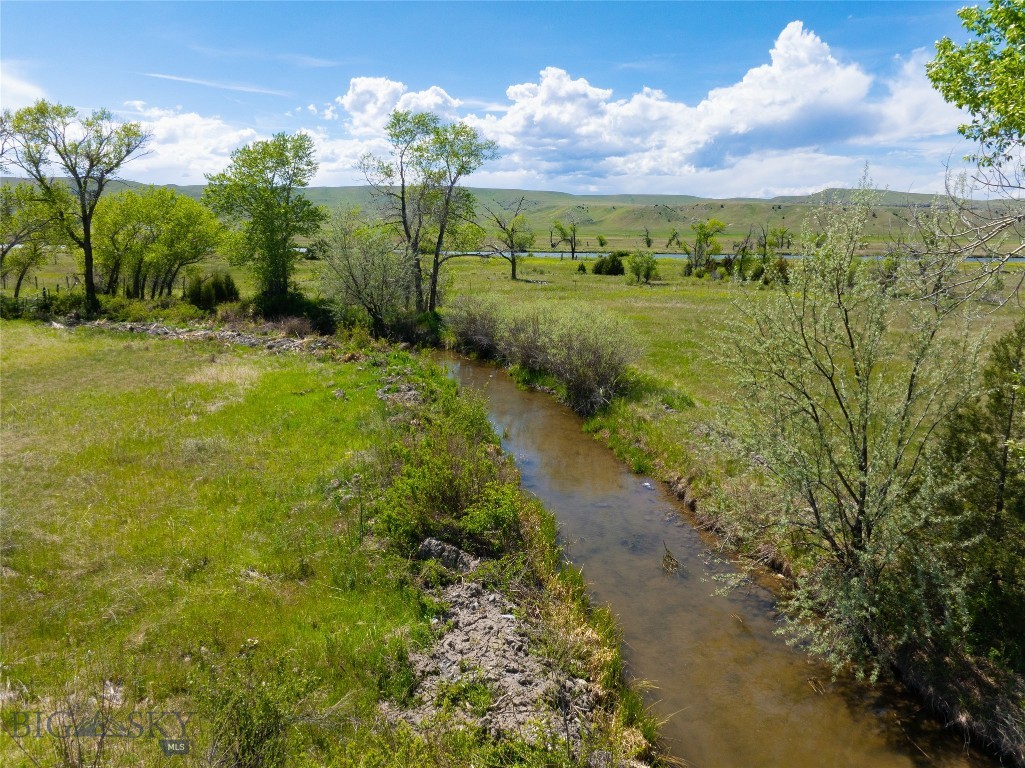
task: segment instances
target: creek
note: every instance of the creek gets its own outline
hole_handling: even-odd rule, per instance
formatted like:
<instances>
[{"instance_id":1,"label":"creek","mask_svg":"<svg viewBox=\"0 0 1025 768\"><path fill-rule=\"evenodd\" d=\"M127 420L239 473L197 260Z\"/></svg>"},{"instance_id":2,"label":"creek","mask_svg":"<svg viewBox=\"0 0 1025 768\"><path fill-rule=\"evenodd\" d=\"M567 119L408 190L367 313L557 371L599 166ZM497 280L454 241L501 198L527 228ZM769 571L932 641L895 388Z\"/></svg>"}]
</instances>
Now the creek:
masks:
<instances>
[{"instance_id":1,"label":"creek","mask_svg":"<svg viewBox=\"0 0 1025 768\"><path fill-rule=\"evenodd\" d=\"M848 680L832 681L829 669L779 638L775 600L769 591L753 584L721 597L712 576L723 569L709 557L713 542L687 522L686 510L657 481L633 474L605 447L583 432L580 418L547 394L521 390L502 369L442 352L438 358L461 387L481 392L503 447L515 457L524 489L537 496L558 519L567 557L581 569L595 602L610 605L624 631L624 654L630 676L647 683L646 700L664 722L661 730L671 755L694 767L748 768L752 766L884 768L993 766L995 761L965 747L962 737L936 723L922 705L896 686L867 686ZM675 574L666 573L661 564L667 547L681 564Z\"/></svg>"}]
</instances>

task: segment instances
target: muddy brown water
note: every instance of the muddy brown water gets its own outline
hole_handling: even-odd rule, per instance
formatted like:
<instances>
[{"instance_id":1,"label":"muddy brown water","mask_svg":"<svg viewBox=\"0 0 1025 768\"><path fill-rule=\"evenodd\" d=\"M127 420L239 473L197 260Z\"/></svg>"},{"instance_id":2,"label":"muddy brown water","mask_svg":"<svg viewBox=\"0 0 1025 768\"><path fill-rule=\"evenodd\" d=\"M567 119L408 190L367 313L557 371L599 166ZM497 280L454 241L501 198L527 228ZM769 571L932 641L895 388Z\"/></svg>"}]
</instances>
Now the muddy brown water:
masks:
<instances>
[{"instance_id":1,"label":"muddy brown water","mask_svg":"<svg viewBox=\"0 0 1025 768\"><path fill-rule=\"evenodd\" d=\"M932 720L920 705L898 689L862 686L850 681L831 681L830 671L776 636L777 621L772 594L759 587L747 587L726 597L714 595L717 585L711 578L717 567L709 564L708 541L686 522L678 502L654 480L633 474L609 450L581 431L581 419L546 394L520 390L503 370L452 355L440 355L439 360L462 386L483 392L491 419L506 449L515 456L524 488L538 497L557 517L568 558L581 568L595 601L610 605L624 628L624 653L631 675L652 685L646 699L665 722L661 730L671 754L692 766L901 768L905 766L991 766L997 763L964 745L963 738ZM671 576L662 569L663 542L680 562L679 572Z\"/></svg>"}]
</instances>

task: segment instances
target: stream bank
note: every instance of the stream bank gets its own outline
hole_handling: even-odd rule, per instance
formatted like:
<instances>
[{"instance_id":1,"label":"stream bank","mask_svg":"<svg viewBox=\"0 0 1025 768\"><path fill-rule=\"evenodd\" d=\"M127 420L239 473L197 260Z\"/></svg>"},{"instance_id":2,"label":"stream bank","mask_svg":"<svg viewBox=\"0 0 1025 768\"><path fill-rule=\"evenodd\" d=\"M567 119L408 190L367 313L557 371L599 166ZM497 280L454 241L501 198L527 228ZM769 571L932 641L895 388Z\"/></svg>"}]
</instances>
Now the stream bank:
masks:
<instances>
[{"instance_id":1,"label":"stream bank","mask_svg":"<svg viewBox=\"0 0 1025 768\"><path fill-rule=\"evenodd\" d=\"M518 463L523 487L539 498L557 516L566 553L582 570L595 601L609 605L624 628L625 658L631 673L653 685L647 699L660 717L668 718L661 729L672 755L694 765L761 766L986 766L994 762L932 719L926 709L895 686L868 687L846 680L833 681L830 671L798 649L789 648L776 634L775 604L769 592L753 585L724 597L713 596L714 578L724 567L708 557L713 541L683 522L687 511L657 480L634 475L605 448L582 431L580 418L545 394L518 389L503 370L452 355L440 356L463 387L485 393L492 422ZM661 566L666 548L680 561L678 572L669 575Z\"/></svg>"}]
</instances>

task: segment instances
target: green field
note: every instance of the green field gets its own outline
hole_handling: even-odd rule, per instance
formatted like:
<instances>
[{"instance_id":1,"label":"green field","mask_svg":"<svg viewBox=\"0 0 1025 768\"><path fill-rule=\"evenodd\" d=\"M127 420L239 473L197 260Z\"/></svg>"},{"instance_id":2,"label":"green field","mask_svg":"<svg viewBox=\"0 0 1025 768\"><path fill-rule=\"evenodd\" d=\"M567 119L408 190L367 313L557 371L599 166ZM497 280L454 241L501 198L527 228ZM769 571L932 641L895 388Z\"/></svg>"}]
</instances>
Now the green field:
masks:
<instances>
[{"instance_id":1,"label":"green field","mask_svg":"<svg viewBox=\"0 0 1025 768\"><path fill-rule=\"evenodd\" d=\"M432 484L479 483L503 464L482 407L458 397L439 371L388 345L351 345L327 356L279 355L219 343L169 340L84 327L66 331L19 320L0 322L3 377L0 481L3 493L0 689L3 721L0 760L5 765L79 765L70 755L81 747L90 761L100 744L92 737L25 737L25 712L106 711L113 717L153 711L191 713L192 759L164 756L153 738L107 740L102 765L204 764L214 754L259 755L261 765L427 765L510 759L548 764L545 748L494 739L475 729L434 730L428 739L385 721L377 705L408 700L414 683L407 654L434 641L442 605L429 589L442 575L422 570L404 541L390 535L398 520L407 532L457 529L458 509L442 503L420 510L413 499L428 498ZM569 663L591 669L607 686L607 718L594 738L615 744L623 730L647 721L633 694L620 692L618 636L608 615L588 613L581 581L560 567L553 523L538 506L511 492L518 518L496 581L538 604L529 610L551 624L549 644ZM409 386L422 394L422 405L403 407L382 403L379 391ZM590 645L567 650L559 644L586 630ZM477 498L466 500L482 515L488 508ZM387 512L388 524L379 529L374 515ZM458 452L460 443L472 446L474 459Z\"/></svg>"}]
</instances>

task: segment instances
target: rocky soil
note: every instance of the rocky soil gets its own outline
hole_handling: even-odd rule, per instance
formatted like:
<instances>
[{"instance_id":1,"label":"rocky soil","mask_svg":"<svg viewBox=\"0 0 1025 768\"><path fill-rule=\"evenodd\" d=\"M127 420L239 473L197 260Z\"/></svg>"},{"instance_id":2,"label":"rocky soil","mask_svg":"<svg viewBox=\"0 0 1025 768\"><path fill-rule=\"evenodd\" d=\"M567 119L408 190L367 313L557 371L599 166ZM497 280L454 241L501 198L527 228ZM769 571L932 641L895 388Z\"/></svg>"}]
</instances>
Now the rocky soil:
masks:
<instances>
[{"instance_id":1,"label":"rocky soil","mask_svg":"<svg viewBox=\"0 0 1025 768\"><path fill-rule=\"evenodd\" d=\"M98 321L81 324L86 327L92 327L125 332L140 333L172 339L207 341L218 341L223 343L263 349L274 352L298 352L315 353L337 348L337 343L329 337L315 335L299 337L276 334L271 328L269 334L249 333L231 329L187 328L177 328L157 323L116 322ZM56 327L66 327L58 323L51 323Z\"/></svg>"},{"instance_id":2,"label":"rocky soil","mask_svg":"<svg viewBox=\"0 0 1025 768\"><path fill-rule=\"evenodd\" d=\"M444 631L433 648L411 656L411 664L419 682L412 708L402 709L390 704L384 707L389 718L404 720L416 727L425 727L443 716L480 725L494 735L520 737L531 742L561 740L579 756L598 697L590 682L570 676L551 661L530 652L540 630L516 614L516 606L499 593L487 590L471 577L479 561L452 546L429 538L420 547L420 558L437 560L443 565L461 574L459 581L442 589L439 597L447 607L441 620Z\"/></svg>"}]
</instances>

